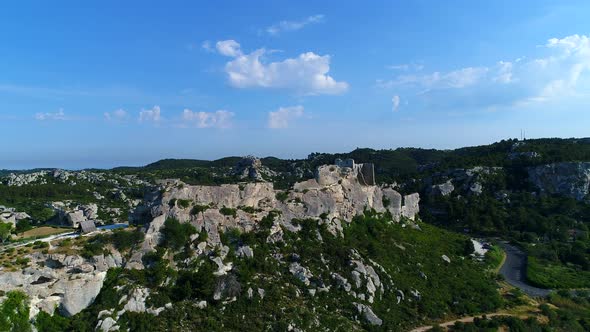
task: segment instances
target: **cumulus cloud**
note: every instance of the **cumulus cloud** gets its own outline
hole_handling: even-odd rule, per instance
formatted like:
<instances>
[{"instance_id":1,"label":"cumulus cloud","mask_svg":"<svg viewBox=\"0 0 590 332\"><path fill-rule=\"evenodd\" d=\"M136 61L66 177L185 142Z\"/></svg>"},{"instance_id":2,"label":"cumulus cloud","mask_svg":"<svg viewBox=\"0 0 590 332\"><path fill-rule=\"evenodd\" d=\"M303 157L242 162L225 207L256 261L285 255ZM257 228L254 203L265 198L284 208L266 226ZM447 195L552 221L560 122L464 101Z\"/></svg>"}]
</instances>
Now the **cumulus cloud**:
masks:
<instances>
[{"instance_id":1,"label":"cumulus cloud","mask_svg":"<svg viewBox=\"0 0 590 332\"><path fill-rule=\"evenodd\" d=\"M161 112L160 107L156 105L152 109L148 110L144 110L140 111L139 116L139 121L142 122L150 122L159 123L161 120Z\"/></svg>"},{"instance_id":2,"label":"cumulus cloud","mask_svg":"<svg viewBox=\"0 0 590 332\"><path fill-rule=\"evenodd\" d=\"M395 112L399 109L400 101L400 97L398 95L394 95L392 98L392 107L394 112Z\"/></svg>"},{"instance_id":3,"label":"cumulus cloud","mask_svg":"<svg viewBox=\"0 0 590 332\"><path fill-rule=\"evenodd\" d=\"M277 111L269 112L268 117L268 127L274 129L285 128L289 127L289 123L298 118L304 117L304 107L300 105L296 106L286 107L280 107Z\"/></svg>"},{"instance_id":4,"label":"cumulus cloud","mask_svg":"<svg viewBox=\"0 0 590 332\"><path fill-rule=\"evenodd\" d=\"M224 110L220 110L213 112L194 112L188 109L185 109L182 114L182 119L185 126L189 126L193 125L199 128L227 128L231 127L231 121L235 113Z\"/></svg>"},{"instance_id":5,"label":"cumulus cloud","mask_svg":"<svg viewBox=\"0 0 590 332\"><path fill-rule=\"evenodd\" d=\"M570 97L590 97L590 92L587 88L590 83L590 37L583 35L573 35L562 38L550 38L541 48L535 48L535 52L544 53L542 57L527 56L509 61L499 61L489 66L466 67L447 72L418 73L413 71L390 80L377 80L376 85L381 88L390 89L394 88L407 94L414 92L414 98L428 104L427 106L442 108L446 107L493 108L504 106L509 107L559 100Z\"/></svg>"},{"instance_id":6,"label":"cumulus cloud","mask_svg":"<svg viewBox=\"0 0 590 332\"><path fill-rule=\"evenodd\" d=\"M53 113L49 112L45 113L36 113L35 115L35 119L40 121L53 120L65 120L67 119L63 109L59 109L58 111Z\"/></svg>"},{"instance_id":7,"label":"cumulus cloud","mask_svg":"<svg viewBox=\"0 0 590 332\"><path fill-rule=\"evenodd\" d=\"M128 114L125 110L121 109L120 109L110 112L105 112L104 115L105 120L110 121L123 121L128 119Z\"/></svg>"},{"instance_id":8,"label":"cumulus cloud","mask_svg":"<svg viewBox=\"0 0 590 332\"><path fill-rule=\"evenodd\" d=\"M259 49L247 54L242 52L240 44L232 40L217 42L218 53L234 58L225 65L225 69L230 85L237 88L270 88L291 90L299 94L308 95L333 94L341 94L347 91L349 83L337 81L328 74L330 67L330 55L321 56L311 52L304 53L295 58L289 58L282 61L265 63L262 57L268 52L264 49Z\"/></svg>"},{"instance_id":9,"label":"cumulus cloud","mask_svg":"<svg viewBox=\"0 0 590 332\"><path fill-rule=\"evenodd\" d=\"M240 44L234 40L225 40L223 41L218 41L216 44L216 48L219 53L225 56L235 57L243 55L240 49Z\"/></svg>"},{"instance_id":10,"label":"cumulus cloud","mask_svg":"<svg viewBox=\"0 0 590 332\"><path fill-rule=\"evenodd\" d=\"M270 35L274 36L278 35L283 32L300 30L301 29L308 25L322 22L324 19L324 15L318 15L309 16L301 20L292 21L286 20L281 21L266 28L265 31Z\"/></svg>"}]
</instances>

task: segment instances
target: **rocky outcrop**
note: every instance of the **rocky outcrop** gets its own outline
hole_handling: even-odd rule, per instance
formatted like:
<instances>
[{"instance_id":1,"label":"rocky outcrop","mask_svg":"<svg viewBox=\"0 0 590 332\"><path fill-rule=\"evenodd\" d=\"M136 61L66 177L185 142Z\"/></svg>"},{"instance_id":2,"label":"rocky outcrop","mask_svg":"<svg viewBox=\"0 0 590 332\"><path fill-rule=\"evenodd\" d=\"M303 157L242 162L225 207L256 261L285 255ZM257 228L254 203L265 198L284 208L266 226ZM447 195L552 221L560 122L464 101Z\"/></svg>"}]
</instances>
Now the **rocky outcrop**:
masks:
<instances>
[{"instance_id":1,"label":"rocky outcrop","mask_svg":"<svg viewBox=\"0 0 590 332\"><path fill-rule=\"evenodd\" d=\"M361 313L368 324L376 326L381 326L383 322L372 310L369 306L363 304L355 303L354 304L360 315Z\"/></svg>"},{"instance_id":2,"label":"rocky outcrop","mask_svg":"<svg viewBox=\"0 0 590 332\"><path fill-rule=\"evenodd\" d=\"M30 219L31 217L26 213L22 212L18 212L13 208L8 208L4 206L0 206L0 222L9 223L13 225L13 227L16 226L16 223L21 220Z\"/></svg>"},{"instance_id":3,"label":"rocky outcrop","mask_svg":"<svg viewBox=\"0 0 590 332\"><path fill-rule=\"evenodd\" d=\"M429 177L424 179L424 183L426 187L425 192L431 197L447 196L454 192L460 195L479 195L483 193L485 184L488 176L492 176L501 173L504 169L500 167L493 167L477 166L466 169L454 169L443 172L436 173Z\"/></svg>"},{"instance_id":4,"label":"rocky outcrop","mask_svg":"<svg viewBox=\"0 0 590 332\"><path fill-rule=\"evenodd\" d=\"M272 177L278 175L273 171L268 168L262 165L262 161L260 159L253 156L246 156L241 159L233 169L232 173L242 179L247 179L257 181L265 181L263 175L267 177Z\"/></svg>"},{"instance_id":5,"label":"rocky outcrop","mask_svg":"<svg viewBox=\"0 0 590 332\"><path fill-rule=\"evenodd\" d=\"M585 199L589 192L590 182L590 162L565 162L550 164L528 168L529 181L542 193L553 194L557 194L571 197L580 200Z\"/></svg>"},{"instance_id":6,"label":"rocky outcrop","mask_svg":"<svg viewBox=\"0 0 590 332\"><path fill-rule=\"evenodd\" d=\"M431 186L429 190L429 194L433 196L447 196L451 194L455 189L455 188L451 180L449 180L441 184Z\"/></svg>"},{"instance_id":7,"label":"rocky outcrop","mask_svg":"<svg viewBox=\"0 0 590 332\"><path fill-rule=\"evenodd\" d=\"M316 218L320 222L326 222L330 231L336 234L342 229L341 222L350 222L352 218L363 213L367 209L373 209L378 212L389 212L394 220L398 221L403 217L413 220L418 212L420 198L418 194L402 195L390 187L384 186L369 185L359 182L359 173L363 168L340 167L334 164L318 167L315 178L295 184L292 190L286 191L275 190L272 183L266 182L235 184L226 184L218 186L192 186L176 181L166 183L161 195L150 204L141 208L150 213L154 219L147 227L145 241L143 246L144 252L152 250L159 242L161 237L159 233L166 219L170 217L193 224L199 232L206 231L208 235L207 241L214 245L219 244L219 232L235 228L247 232L258 227L258 222L271 213L275 216L275 223L271 231L268 242L281 242L283 228L292 231L299 230L290 222L294 219ZM140 266L140 255L131 258L131 266Z\"/></svg>"},{"instance_id":8,"label":"rocky outcrop","mask_svg":"<svg viewBox=\"0 0 590 332\"><path fill-rule=\"evenodd\" d=\"M88 260L76 255L50 254L35 253L24 257L30 259L29 266L20 271L12 272L0 270L0 291L7 292L14 290L21 290L29 296L31 310L30 314L33 318L41 310L52 314L57 307L63 315L72 316L80 312L92 303L101 290L108 268L118 267L123 264L121 256L116 250L112 250L112 254L105 256L101 255Z\"/></svg>"}]
</instances>

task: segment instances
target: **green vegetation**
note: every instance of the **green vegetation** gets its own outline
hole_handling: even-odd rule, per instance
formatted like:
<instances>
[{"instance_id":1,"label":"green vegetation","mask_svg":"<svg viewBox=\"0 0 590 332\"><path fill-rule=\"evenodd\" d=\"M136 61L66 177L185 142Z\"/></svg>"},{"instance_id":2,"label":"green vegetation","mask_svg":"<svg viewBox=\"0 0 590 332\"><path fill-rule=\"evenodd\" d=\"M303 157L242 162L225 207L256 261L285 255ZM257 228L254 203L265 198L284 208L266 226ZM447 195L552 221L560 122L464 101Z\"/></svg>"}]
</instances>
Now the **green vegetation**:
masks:
<instances>
[{"instance_id":1,"label":"green vegetation","mask_svg":"<svg viewBox=\"0 0 590 332\"><path fill-rule=\"evenodd\" d=\"M490 270L496 271L501 267L501 263L502 263L505 256L505 254L501 247L497 245L493 245L486 253L484 259L486 264Z\"/></svg>"},{"instance_id":2,"label":"green vegetation","mask_svg":"<svg viewBox=\"0 0 590 332\"><path fill-rule=\"evenodd\" d=\"M4 243L5 242L9 239L11 234L12 226L11 224L7 223L0 222L0 243Z\"/></svg>"},{"instance_id":3,"label":"green vegetation","mask_svg":"<svg viewBox=\"0 0 590 332\"><path fill-rule=\"evenodd\" d=\"M87 259L101 254L108 255L109 251L107 245L111 244L118 250L123 252L132 248L143 241L145 234L139 229L130 230L126 229L117 229L109 234L98 234L88 239L84 244L80 254Z\"/></svg>"},{"instance_id":4,"label":"green vegetation","mask_svg":"<svg viewBox=\"0 0 590 332\"><path fill-rule=\"evenodd\" d=\"M247 213L254 214L263 210L261 209L250 206L239 206L238 209L243 211Z\"/></svg>"},{"instance_id":5,"label":"green vegetation","mask_svg":"<svg viewBox=\"0 0 590 332\"><path fill-rule=\"evenodd\" d=\"M503 203L494 197L493 190L478 196L472 196L459 199L453 196L433 199L427 197L420 216L427 222L457 231L467 230L473 233L486 236L499 236L518 243L526 250L533 263L529 272L531 281L542 287L572 287L576 288L588 287L588 275L590 271L590 239L589 235L590 217L590 204L565 197L541 195L536 195L523 191L512 193L508 202ZM430 211L439 211L435 216Z\"/></svg>"},{"instance_id":6,"label":"green vegetation","mask_svg":"<svg viewBox=\"0 0 590 332\"><path fill-rule=\"evenodd\" d=\"M283 202L287 200L288 198L288 193L286 192L281 192L283 191L276 193L276 199L279 201Z\"/></svg>"},{"instance_id":7,"label":"green vegetation","mask_svg":"<svg viewBox=\"0 0 590 332\"><path fill-rule=\"evenodd\" d=\"M211 207L208 205L194 205L190 212L192 216L193 215L196 215L200 213L205 211Z\"/></svg>"},{"instance_id":8,"label":"green vegetation","mask_svg":"<svg viewBox=\"0 0 590 332\"><path fill-rule=\"evenodd\" d=\"M163 243L164 247L173 249L177 250L189 243L190 236L196 233L196 229L191 224L185 223L181 224L178 220L173 218L170 218L165 221L164 226L161 232L163 233L164 239Z\"/></svg>"},{"instance_id":9,"label":"green vegetation","mask_svg":"<svg viewBox=\"0 0 590 332\"><path fill-rule=\"evenodd\" d=\"M188 266L180 265L178 272L169 268L171 254L188 254L186 245L192 232L190 224L182 224L173 219L166 220L163 230L165 241L157 250L144 256L145 270L114 269L109 271L104 287L93 305L72 318L42 316L41 322L46 326L53 326L64 331L91 331L96 326L98 312L108 308L120 309L119 298L132 287L143 286L152 289L146 303L158 308L169 302L174 305L157 316L127 312L117 321L122 330L162 331L179 330L188 326L195 326L208 331L234 331L286 330L290 323L304 330L341 330L350 331L375 328L353 319L358 315L352 303L358 301L338 286L331 274L335 272L348 277L351 273L350 260L353 252L359 253L357 258L374 266L386 290L371 306L384 323L380 330L407 330L425 321L455 315L472 314L494 310L503 304L491 277L483 272L480 264L470 259L461 259L468 238L421 223L422 231L404 227L376 214L367 211L367 215L355 218L344 230L344 237L334 236L328 232L326 226L309 219L294 221L303 228L297 233L284 232L284 243L275 244L267 243L266 239L276 214L272 212L260 222L258 231L243 233L234 230L222 233L222 242L229 247L234 269L225 276L214 276L217 267L209 257L192 257ZM296 255L299 263L312 271L311 286L306 286L288 271L290 259ZM241 245L248 245L255 250L254 258L240 259L232 254ZM307 290L320 285L330 286L330 292L317 292L313 297ZM205 299L209 305L203 309L195 309L195 304ZM222 289L222 300L215 300L213 293L215 289ZM399 291L405 293L405 299L396 305ZM444 253L453 259L450 264L440 259ZM255 294L251 300L245 291L251 287ZM286 262L281 262L273 258L273 254L280 254ZM234 297L236 301L224 303L223 298ZM256 289L263 289L265 293L263 300ZM419 298L410 294L414 289L419 291ZM420 271L428 278L420 277Z\"/></svg>"},{"instance_id":10,"label":"green vegetation","mask_svg":"<svg viewBox=\"0 0 590 332\"><path fill-rule=\"evenodd\" d=\"M540 313L531 317L525 319L512 316L501 316L476 318L472 323L466 323L458 322L449 328L448 332L497 331L512 331L543 332L547 331L566 332L581 332L590 330L590 298L587 293L572 296L567 293L561 293L559 294L552 294L549 298L549 303L540 305ZM442 331L435 328L429 331Z\"/></svg>"},{"instance_id":11,"label":"green vegetation","mask_svg":"<svg viewBox=\"0 0 590 332\"><path fill-rule=\"evenodd\" d=\"M224 206L218 210L223 215L227 216L231 216L235 218L237 217L237 209L233 208L229 208Z\"/></svg>"},{"instance_id":12,"label":"green vegetation","mask_svg":"<svg viewBox=\"0 0 590 332\"><path fill-rule=\"evenodd\" d=\"M7 298L4 302L0 304L0 331L19 332L26 332L31 331L31 327L29 323L29 308L26 295L24 293L17 291L13 291L6 294Z\"/></svg>"},{"instance_id":13,"label":"green vegetation","mask_svg":"<svg viewBox=\"0 0 590 332\"><path fill-rule=\"evenodd\" d=\"M178 201L178 205L184 209L189 208L191 206L192 202L191 200L185 199L179 199Z\"/></svg>"},{"instance_id":14,"label":"green vegetation","mask_svg":"<svg viewBox=\"0 0 590 332\"><path fill-rule=\"evenodd\" d=\"M565 288L590 288L590 271L585 271L575 267L575 265L558 265L545 262L542 264L537 257L529 256L527 268L527 280L532 284L539 287L556 289Z\"/></svg>"},{"instance_id":15,"label":"green vegetation","mask_svg":"<svg viewBox=\"0 0 590 332\"><path fill-rule=\"evenodd\" d=\"M123 229L115 229L111 235L111 241L116 249L120 251L124 251L130 249L135 245L142 242L144 239L145 235L140 229L136 229L131 231Z\"/></svg>"}]
</instances>

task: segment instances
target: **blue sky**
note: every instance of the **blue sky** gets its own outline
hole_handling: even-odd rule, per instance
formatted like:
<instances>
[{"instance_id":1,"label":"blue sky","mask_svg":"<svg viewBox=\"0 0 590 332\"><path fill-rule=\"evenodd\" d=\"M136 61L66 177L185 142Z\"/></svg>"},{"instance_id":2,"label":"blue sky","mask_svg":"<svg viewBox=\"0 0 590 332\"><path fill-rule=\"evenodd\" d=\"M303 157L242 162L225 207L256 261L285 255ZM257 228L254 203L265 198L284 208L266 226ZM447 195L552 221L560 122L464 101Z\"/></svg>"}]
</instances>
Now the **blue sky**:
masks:
<instances>
[{"instance_id":1,"label":"blue sky","mask_svg":"<svg viewBox=\"0 0 590 332\"><path fill-rule=\"evenodd\" d=\"M162 3L139 1L103 1L92 4L70 1L25 1L0 5L0 152L0 168L62 167L71 168L141 165L163 158L213 159L229 155L254 155L300 158L311 152L343 152L359 147L392 148L403 146L447 148L490 143L505 138L518 137L522 127L529 137L588 137L590 85L590 1L407 1L251 1L217 1L213 2L173 1Z\"/></svg>"}]
</instances>

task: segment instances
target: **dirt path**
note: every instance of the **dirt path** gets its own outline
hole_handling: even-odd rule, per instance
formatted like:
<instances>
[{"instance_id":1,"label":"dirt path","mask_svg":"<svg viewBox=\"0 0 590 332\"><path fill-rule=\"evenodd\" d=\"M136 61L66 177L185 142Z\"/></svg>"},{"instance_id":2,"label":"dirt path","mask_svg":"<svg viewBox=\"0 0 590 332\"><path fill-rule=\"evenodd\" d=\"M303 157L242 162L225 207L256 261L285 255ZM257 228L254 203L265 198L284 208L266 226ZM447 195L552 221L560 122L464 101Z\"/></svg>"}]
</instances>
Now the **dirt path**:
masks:
<instances>
[{"instance_id":1,"label":"dirt path","mask_svg":"<svg viewBox=\"0 0 590 332\"><path fill-rule=\"evenodd\" d=\"M453 325L457 322L469 323L473 322L476 317L481 317L484 315L473 316L465 317L437 324L442 327L448 327ZM512 314L508 313L498 312L499 313L484 314L489 318L497 316L516 316L522 318L527 318L530 316L524 315ZM423 332L427 331L435 326L433 324L428 326L424 326L416 328L409 332Z\"/></svg>"}]
</instances>

